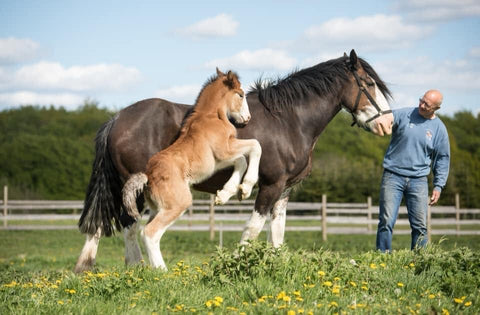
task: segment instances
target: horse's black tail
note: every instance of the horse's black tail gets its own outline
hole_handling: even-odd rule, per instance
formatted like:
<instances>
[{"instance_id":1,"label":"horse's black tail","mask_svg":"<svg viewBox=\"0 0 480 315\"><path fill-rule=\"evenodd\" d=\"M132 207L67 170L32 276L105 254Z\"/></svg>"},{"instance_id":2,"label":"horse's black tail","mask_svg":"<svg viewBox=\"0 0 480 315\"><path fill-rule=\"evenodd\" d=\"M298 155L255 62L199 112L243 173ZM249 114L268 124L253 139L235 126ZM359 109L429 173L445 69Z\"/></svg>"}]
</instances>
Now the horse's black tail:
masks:
<instances>
[{"instance_id":1,"label":"horse's black tail","mask_svg":"<svg viewBox=\"0 0 480 315\"><path fill-rule=\"evenodd\" d=\"M113 223L117 229L121 230L122 201L121 190L122 184L120 178L111 158L111 155L108 149L108 137L117 118L117 115L103 125L97 133L95 140L95 158L93 163L92 172L87 190L84 206L78 225L81 232L90 234L92 235L96 233L98 228L101 228L103 236L111 236L114 232Z\"/></svg>"}]
</instances>

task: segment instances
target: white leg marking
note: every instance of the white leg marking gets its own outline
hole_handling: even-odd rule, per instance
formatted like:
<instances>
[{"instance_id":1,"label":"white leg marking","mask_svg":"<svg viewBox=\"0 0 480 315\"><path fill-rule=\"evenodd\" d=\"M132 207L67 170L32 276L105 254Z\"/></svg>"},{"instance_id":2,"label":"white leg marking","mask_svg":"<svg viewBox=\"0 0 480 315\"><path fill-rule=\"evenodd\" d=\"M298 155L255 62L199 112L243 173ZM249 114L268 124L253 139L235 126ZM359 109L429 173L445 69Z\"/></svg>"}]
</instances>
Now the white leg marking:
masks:
<instances>
[{"instance_id":1,"label":"white leg marking","mask_svg":"<svg viewBox=\"0 0 480 315\"><path fill-rule=\"evenodd\" d=\"M125 253L125 265L131 265L140 263L143 259L139 245L137 239L137 231L138 223L136 222L128 228L124 229Z\"/></svg>"},{"instance_id":2,"label":"white leg marking","mask_svg":"<svg viewBox=\"0 0 480 315\"><path fill-rule=\"evenodd\" d=\"M96 255L100 238L102 231L99 227L94 235L87 234L85 243L76 265L75 268L75 272L78 273L91 269L95 263Z\"/></svg>"},{"instance_id":3,"label":"white leg marking","mask_svg":"<svg viewBox=\"0 0 480 315\"><path fill-rule=\"evenodd\" d=\"M234 169L231 177L225 184L222 189L218 191L215 200L215 204L225 204L231 197L237 193L241 179L247 168L247 163L246 158L242 155L233 161Z\"/></svg>"},{"instance_id":4,"label":"white leg marking","mask_svg":"<svg viewBox=\"0 0 480 315\"><path fill-rule=\"evenodd\" d=\"M154 236L150 238L150 237L146 236L143 228L141 231L141 236L144 242L149 259L150 264L155 268L159 268L165 271L167 270L167 268L160 250L160 240L163 234L166 230L166 227L156 232Z\"/></svg>"},{"instance_id":5,"label":"white leg marking","mask_svg":"<svg viewBox=\"0 0 480 315\"><path fill-rule=\"evenodd\" d=\"M259 166L262 150L261 146L257 140L252 140L253 144L252 148L249 154L249 161L248 168L242 183L239 187L242 193L242 199L247 199L251 194L253 187L258 180Z\"/></svg>"},{"instance_id":6,"label":"white leg marking","mask_svg":"<svg viewBox=\"0 0 480 315\"><path fill-rule=\"evenodd\" d=\"M282 195L278 201L275 204L272 211L271 220L271 238L273 246L278 248L283 244L284 238L285 227L286 219L286 213L289 195L291 189L289 187Z\"/></svg>"},{"instance_id":7,"label":"white leg marking","mask_svg":"<svg viewBox=\"0 0 480 315\"><path fill-rule=\"evenodd\" d=\"M254 209L250 218L247 222L243 233L241 239L240 244L246 244L248 240L252 240L257 238L263 227L267 218L266 215L262 215Z\"/></svg>"}]
</instances>

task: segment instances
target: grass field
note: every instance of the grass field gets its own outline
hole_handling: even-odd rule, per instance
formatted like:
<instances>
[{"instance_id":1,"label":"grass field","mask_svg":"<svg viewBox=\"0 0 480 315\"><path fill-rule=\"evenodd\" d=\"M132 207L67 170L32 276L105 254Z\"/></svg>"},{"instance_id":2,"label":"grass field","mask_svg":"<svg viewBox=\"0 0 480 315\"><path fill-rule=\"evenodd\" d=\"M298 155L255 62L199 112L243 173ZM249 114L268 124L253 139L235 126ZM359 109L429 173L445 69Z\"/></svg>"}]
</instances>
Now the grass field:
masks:
<instances>
[{"instance_id":1,"label":"grass field","mask_svg":"<svg viewBox=\"0 0 480 315\"><path fill-rule=\"evenodd\" d=\"M162 252L169 268L167 273L141 266L128 268L123 265L123 238L119 235L101 240L97 258L97 267L93 272L76 275L71 272L84 242L84 236L77 231L0 231L0 314L22 314L53 313L96 314L100 313L123 314L205 313L252 314L351 314L391 313L432 314L479 314L480 308L480 236L449 237L440 241L440 237L434 237L429 249L418 252L409 251L410 237L405 235L394 236L394 253L387 255L374 252L375 237L367 235L330 235L327 243L321 242L321 232L286 232L286 247L276 250L262 242L255 243L240 252L236 247L241 233L224 232L224 249L217 249L218 240L210 241L207 232L167 232L162 240ZM267 238L262 233L260 240Z\"/></svg>"}]
</instances>

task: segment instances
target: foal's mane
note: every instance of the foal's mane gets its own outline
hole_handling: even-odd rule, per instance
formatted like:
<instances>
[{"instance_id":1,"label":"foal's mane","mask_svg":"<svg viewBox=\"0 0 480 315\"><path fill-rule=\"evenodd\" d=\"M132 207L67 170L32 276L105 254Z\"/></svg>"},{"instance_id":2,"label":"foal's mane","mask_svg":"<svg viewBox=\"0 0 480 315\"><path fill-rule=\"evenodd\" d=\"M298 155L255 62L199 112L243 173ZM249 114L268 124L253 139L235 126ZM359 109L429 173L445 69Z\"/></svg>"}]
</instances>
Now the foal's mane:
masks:
<instances>
[{"instance_id":1,"label":"foal's mane","mask_svg":"<svg viewBox=\"0 0 480 315\"><path fill-rule=\"evenodd\" d=\"M346 65L347 57L342 57L330 60L305 69L295 71L283 78L271 81L262 82L262 78L258 79L250 92L257 93L260 101L269 111L276 111L290 108L303 99L303 98L315 95L322 96L337 93L343 82L347 81L351 70ZM380 90L387 98L391 98L391 93L384 81L382 81L375 71L365 60L358 58L362 66L367 73L377 84Z\"/></svg>"},{"instance_id":2,"label":"foal's mane","mask_svg":"<svg viewBox=\"0 0 480 315\"><path fill-rule=\"evenodd\" d=\"M194 104L195 107L198 103L200 97L208 86L213 83L219 78L219 74L214 74L207 79L203 85L198 95ZM228 80L227 78L222 82L229 88L233 88L234 84L233 80ZM236 72L229 70L227 73L231 71L233 76L232 79L236 78L239 82L240 78L239 76Z\"/></svg>"}]
</instances>

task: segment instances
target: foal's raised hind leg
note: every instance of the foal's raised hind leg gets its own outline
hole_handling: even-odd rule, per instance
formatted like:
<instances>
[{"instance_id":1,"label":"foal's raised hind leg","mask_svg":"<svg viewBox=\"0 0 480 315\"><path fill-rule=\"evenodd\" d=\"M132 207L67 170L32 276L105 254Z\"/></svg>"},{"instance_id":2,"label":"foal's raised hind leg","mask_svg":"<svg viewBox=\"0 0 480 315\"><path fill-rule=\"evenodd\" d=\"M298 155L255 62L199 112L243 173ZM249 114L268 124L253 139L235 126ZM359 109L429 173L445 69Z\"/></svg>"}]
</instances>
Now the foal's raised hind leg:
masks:
<instances>
[{"instance_id":1,"label":"foal's raised hind leg","mask_svg":"<svg viewBox=\"0 0 480 315\"><path fill-rule=\"evenodd\" d=\"M76 264L74 271L76 273L80 273L84 271L87 271L92 269L95 263L96 256L99 242L103 230L99 227L95 234L87 234L85 243L81 253Z\"/></svg>"}]
</instances>

